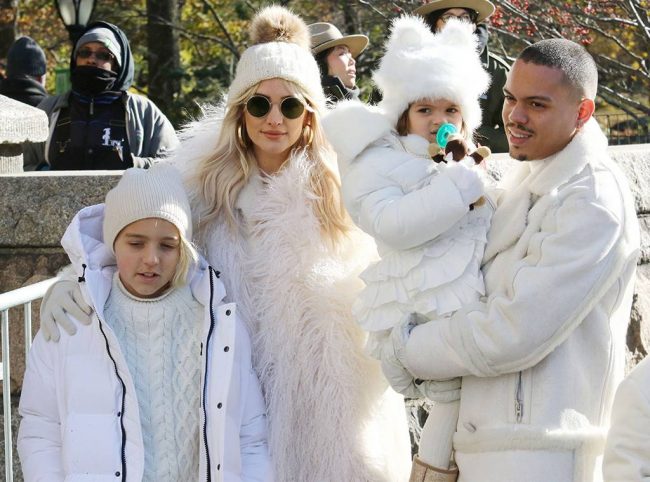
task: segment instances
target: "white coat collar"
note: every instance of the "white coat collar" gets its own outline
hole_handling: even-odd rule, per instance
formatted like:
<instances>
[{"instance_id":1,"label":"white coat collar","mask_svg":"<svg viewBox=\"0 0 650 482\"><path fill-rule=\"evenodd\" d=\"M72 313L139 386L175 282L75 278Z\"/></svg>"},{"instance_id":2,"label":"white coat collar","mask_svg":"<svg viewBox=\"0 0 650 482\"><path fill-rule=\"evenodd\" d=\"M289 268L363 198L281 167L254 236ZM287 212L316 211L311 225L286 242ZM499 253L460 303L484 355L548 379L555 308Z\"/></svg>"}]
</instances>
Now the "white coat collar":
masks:
<instances>
[{"instance_id":1,"label":"white coat collar","mask_svg":"<svg viewBox=\"0 0 650 482\"><path fill-rule=\"evenodd\" d=\"M497 208L492 220L483 262L487 262L517 242L526 228L528 221L528 213L533 203L533 195L540 197L550 194L584 169L588 163L593 162L605 153L607 146L607 141L596 121L592 117L564 149L544 160L521 163L506 177L499 187L500 194L497 203Z\"/></svg>"}]
</instances>

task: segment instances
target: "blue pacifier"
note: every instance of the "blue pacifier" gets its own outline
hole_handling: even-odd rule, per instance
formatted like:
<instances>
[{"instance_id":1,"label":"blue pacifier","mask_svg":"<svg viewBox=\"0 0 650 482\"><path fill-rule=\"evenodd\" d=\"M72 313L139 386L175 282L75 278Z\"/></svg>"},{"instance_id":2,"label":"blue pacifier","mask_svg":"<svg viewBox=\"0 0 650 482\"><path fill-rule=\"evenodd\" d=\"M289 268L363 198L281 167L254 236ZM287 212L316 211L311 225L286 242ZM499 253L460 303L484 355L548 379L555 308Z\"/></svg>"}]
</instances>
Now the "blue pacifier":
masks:
<instances>
[{"instance_id":1,"label":"blue pacifier","mask_svg":"<svg viewBox=\"0 0 650 482\"><path fill-rule=\"evenodd\" d=\"M457 128L453 124L449 123L443 123L439 128L436 135L436 142L440 148L444 149L446 147L449 137L454 134L458 132Z\"/></svg>"}]
</instances>

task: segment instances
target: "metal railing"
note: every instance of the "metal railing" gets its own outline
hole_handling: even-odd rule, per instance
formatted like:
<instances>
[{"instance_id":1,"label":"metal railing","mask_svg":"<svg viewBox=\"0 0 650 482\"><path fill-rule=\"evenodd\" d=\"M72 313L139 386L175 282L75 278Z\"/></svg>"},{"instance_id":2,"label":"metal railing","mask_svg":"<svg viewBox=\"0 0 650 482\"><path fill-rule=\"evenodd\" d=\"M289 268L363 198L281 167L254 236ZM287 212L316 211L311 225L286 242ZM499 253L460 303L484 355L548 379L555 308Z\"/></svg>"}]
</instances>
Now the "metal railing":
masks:
<instances>
[{"instance_id":1,"label":"metal railing","mask_svg":"<svg viewBox=\"0 0 650 482\"><path fill-rule=\"evenodd\" d=\"M56 277L44 281L8 292L0 294L0 303L2 346L2 383L3 387L4 433L5 478L6 482L13 482L13 456L11 410L10 369L9 313L9 309L23 305L24 311L24 326L25 360L32 344L32 317L31 302L42 298L49 287L60 279Z\"/></svg>"}]
</instances>

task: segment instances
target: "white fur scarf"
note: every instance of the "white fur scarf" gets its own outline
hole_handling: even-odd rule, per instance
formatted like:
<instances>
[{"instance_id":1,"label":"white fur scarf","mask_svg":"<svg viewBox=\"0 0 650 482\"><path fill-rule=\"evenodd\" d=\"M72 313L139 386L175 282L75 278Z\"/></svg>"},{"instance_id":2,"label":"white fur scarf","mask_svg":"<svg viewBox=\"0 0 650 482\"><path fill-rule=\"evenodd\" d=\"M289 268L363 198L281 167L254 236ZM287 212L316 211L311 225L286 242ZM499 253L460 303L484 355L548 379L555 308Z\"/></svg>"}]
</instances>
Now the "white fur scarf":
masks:
<instances>
[{"instance_id":1,"label":"white fur scarf","mask_svg":"<svg viewBox=\"0 0 650 482\"><path fill-rule=\"evenodd\" d=\"M313 194L308 185L310 161L300 154L288 161L279 174L263 179L255 172L238 197L237 206L246 233L234 235L224 223L215 223L209 227L207 251L211 264L221 271L230 299L238 303L238 310L253 332L255 365L262 384L267 405L270 435L269 443L278 481L402 481L402 471L409 458L394 435L406 430L402 403L387 403L386 396L398 401L402 398L389 391L377 364L363 353L364 335L352 318L351 305L361 286L356 274L368 264L373 251L367 240L356 234L336 250L323 241L318 221L312 209ZM388 440L377 440L383 432Z\"/></svg>"}]
</instances>

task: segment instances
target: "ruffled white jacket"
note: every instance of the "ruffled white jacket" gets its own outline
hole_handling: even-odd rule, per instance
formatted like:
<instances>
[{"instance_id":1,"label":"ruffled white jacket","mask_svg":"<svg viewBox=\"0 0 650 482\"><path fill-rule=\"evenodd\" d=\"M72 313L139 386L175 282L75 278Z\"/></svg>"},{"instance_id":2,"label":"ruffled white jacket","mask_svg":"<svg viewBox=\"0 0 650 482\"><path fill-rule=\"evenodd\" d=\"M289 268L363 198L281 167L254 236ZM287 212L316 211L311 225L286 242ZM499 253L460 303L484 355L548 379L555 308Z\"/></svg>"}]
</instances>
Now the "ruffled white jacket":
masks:
<instances>
[{"instance_id":1,"label":"ruffled white jacket","mask_svg":"<svg viewBox=\"0 0 650 482\"><path fill-rule=\"evenodd\" d=\"M224 221L217 220L198 233L203 249L211 263L221 271L221 279L253 333L254 361L264 392L269 420L269 445L277 479L289 482L328 482L334 480L357 482L394 482L408 479L410 464L410 447L403 398L389 387L377 362L364 355L365 336L351 314L352 302L361 287L357 275L375 254L371 240L356 231L334 247L323 239L319 223L312 209L314 194L307 183L311 160L300 154L288 160L276 176L264 177L255 169L236 201L236 214L242 228L233 232ZM213 153L222 113L212 112L189 128L173 161L191 172L202 157Z\"/></svg>"},{"instance_id":2,"label":"ruffled white jacket","mask_svg":"<svg viewBox=\"0 0 650 482\"><path fill-rule=\"evenodd\" d=\"M410 313L416 312L435 318L452 313L464 305L477 301L485 291L480 269L492 208L489 203L470 211L453 180L445 172L446 165L433 163L427 151L429 143L418 135L398 136L382 112L359 102L338 103L324 121L328 138L337 152L342 178L342 191L346 206L356 224L375 239L381 259L367 268L360 276L367 285L354 304L354 313L363 329L374 332L391 328ZM379 345L369 345L371 353L378 354Z\"/></svg>"},{"instance_id":3,"label":"ruffled white jacket","mask_svg":"<svg viewBox=\"0 0 650 482\"><path fill-rule=\"evenodd\" d=\"M452 318L433 321L413 328L405 349L407 369L417 378L439 380L462 375L459 422L453 443L462 481L590 482L601 479L601 462L615 388L623 377L625 333L628 326L640 237L634 202L624 176L607 156L607 141L596 121L592 118L563 150L544 160L519 163L503 182L484 257L484 271L488 300L460 309Z\"/></svg>"},{"instance_id":4,"label":"ruffled white jacket","mask_svg":"<svg viewBox=\"0 0 650 482\"><path fill-rule=\"evenodd\" d=\"M141 482L144 469L144 450L137 397L132 377L116 336L104 319L104 308L116 267L114 258L102 241L103 204L83 208L75 217L66 231L62 243L70 258L76 275L85 279L81 285L84 298L97 312L90 325L77 324L78 333L69 336L63 329L59 343L46 342L39 330L29 355L20 403L21 423L18 435L18 449L25 481L114 481ZM202 319L197 322L201 330L201 379L202 400L201 409L200 480L220 482L265 482L274 480L267 447L267 421L260 386L251 364L251 345L247 329L238 318L235 304L223 303L225 288L204 260L190 278L190 287L194 296L205 308Z\"/></svg>"}]
</instances>

